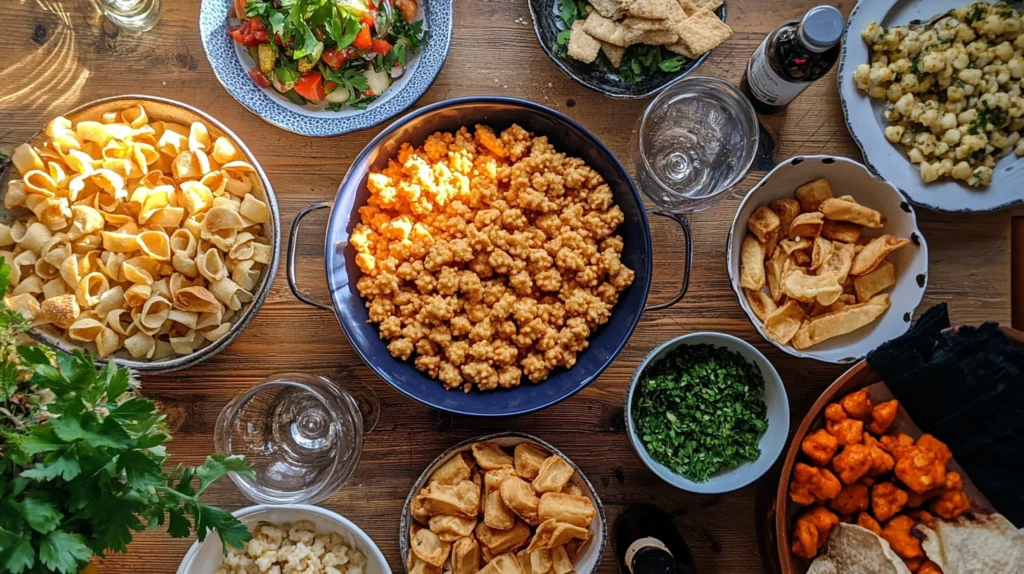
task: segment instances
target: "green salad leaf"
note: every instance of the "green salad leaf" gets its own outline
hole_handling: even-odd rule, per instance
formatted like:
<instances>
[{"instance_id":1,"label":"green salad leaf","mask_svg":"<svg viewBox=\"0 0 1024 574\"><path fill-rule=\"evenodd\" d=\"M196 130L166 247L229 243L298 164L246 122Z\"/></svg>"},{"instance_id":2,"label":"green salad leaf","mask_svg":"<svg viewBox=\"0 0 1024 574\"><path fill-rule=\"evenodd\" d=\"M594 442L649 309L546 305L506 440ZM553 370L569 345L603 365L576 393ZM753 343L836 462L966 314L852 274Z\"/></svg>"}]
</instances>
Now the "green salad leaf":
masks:
<instances>
[{"instance_id":1,"label":"green salad leaf","mask_svg":"<svg viewBox=\"0 0 1024 574\"><path fill-rule=\"evenodd\" d=\"M694 482L705 482L715 473L758 458L760 437L768 428L767 409L763 398L764 381L758 368L733 351L708 345L681 345L647 368L643 374L632 407L635 413L635 429L653 459Z\"/></svg>"}]
</instances>

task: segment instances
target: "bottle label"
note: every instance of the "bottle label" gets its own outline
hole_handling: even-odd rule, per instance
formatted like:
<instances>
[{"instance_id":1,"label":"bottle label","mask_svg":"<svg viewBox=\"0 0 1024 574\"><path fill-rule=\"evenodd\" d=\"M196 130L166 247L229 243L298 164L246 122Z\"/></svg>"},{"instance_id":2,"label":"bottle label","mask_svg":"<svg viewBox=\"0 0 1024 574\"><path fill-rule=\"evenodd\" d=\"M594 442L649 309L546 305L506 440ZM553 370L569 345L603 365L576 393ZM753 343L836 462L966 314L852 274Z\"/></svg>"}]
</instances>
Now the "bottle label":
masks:
<instances>
[{"instance_id":1,"label":"bottle label","mask_svg":"<svg viewBox=\"0 0 1024 574\"><path fill-rule=\"evenodd\" d=\"M624 558L625 563L632 573L632 567L633 559L638 552L643 549L653 547L662 550L671 556L671 552L661 541L656 538L650 537L644 537L633 542L627 549Z\"/></svg>"},{"instance_id":2,"label":"bottle label","mask_svg":"<svg viewBox=\"0 0 1024 574\"><path fill-rule=\"evenodd\" d=\"M760 45L748 63L747 80L751 93L760 101L769 105L781 107L786 105L793 101L809 84L791 82L781 77L771 66L768 59L768 47L769 35Z\"/></svg>"}]
</instances>

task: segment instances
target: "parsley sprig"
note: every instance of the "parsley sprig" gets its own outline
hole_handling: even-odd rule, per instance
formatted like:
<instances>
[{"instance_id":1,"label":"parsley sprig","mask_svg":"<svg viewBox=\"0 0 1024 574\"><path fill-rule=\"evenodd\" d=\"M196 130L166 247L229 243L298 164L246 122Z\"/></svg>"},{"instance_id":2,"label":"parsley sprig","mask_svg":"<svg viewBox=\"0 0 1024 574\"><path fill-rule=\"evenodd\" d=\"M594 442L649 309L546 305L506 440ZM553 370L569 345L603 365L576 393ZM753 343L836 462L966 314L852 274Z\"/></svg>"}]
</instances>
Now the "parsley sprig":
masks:
<instances>
[{"instance_id":1,"label":"parsley sprig","mask_svg":"<svg viewBox=\"0 0 1024 574\"><path fill-rule=\"evenodd\" d=\"M93 556L111 552L125 552L135 533L166 524L170 536L187 538L194 530L200 541L216 530L224 546L240 547L252 537L244 526L228 512L202 503L200 499L211 484L230 472L252 477L252 471L240 457L211 456L199 467L178 466L169 472L163 470L170 457L163 444L171 438L164 416L154 402L141 396L131 372L110 361L99 368L85 352L65 353L40 346L19 344L18 336L31 326L0 299L0 523L0 572L77 574ZM0 294L6 292L10 268L0 258Z\"/></svg>"},{"instance_id":2,"label":"parsley sprig","mask_svg":"<svg viewBox=\"0 0 1024 574\"><path fill-rule=\"evenodd\" d=\"M715 473L758 458L760 454L759 439L768 427L767 410L763 397L764 381L757 368L733 351L707 345L682 345L649 367L643 375L633 405L637 433L653 458L677 473L696 482L705 482Z\"/></svg>"}]
</instances>

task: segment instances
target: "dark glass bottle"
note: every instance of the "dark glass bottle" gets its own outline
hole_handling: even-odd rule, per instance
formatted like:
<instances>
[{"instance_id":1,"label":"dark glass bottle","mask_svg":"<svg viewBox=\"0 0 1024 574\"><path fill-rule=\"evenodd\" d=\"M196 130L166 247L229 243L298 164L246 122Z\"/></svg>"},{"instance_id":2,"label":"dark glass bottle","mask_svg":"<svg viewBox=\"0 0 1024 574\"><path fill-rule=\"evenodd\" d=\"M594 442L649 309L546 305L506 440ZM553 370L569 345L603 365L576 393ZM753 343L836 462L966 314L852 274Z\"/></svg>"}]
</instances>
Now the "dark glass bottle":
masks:
<instances>
[{"instance_id":1,"label":"dark glass bottle","mask_svg":"<svg viewBox=\"0 0 1024 574\"><path fill-rule=\"evenodd\" d=\"M752 102L757 111L766 114L775 113L782 110L813 82L827 74L840 57L841 49L840 42L846 21L839 10L831 6L819 6L809 11L801 21L790 21L767 36L751 58L740 87Z\"/></svg>"},{"instance_id":2,"label":"dark glass bottle","mask_svg":"<svg viewBox=\"0 0 1024 574\"><path fill-rule=\"evenodd\" d=\"M655 507L647 505L631 505L627 510L616 522L614 528L614 540L616 556L620 572L627 574L696 574L696 568L692 554L673 523L671 516Z\"/></svg>"}]
</instances>

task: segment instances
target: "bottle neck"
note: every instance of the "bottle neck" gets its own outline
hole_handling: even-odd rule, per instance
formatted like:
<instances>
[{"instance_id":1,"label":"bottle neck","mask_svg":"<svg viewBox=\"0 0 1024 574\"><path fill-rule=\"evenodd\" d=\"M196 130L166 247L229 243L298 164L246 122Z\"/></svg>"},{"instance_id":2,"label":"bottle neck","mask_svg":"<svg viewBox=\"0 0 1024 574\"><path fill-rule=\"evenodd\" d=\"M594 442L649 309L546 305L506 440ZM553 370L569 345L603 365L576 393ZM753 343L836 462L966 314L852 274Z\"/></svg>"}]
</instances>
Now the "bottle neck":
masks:
<instances>
[{"instance_id":1,"label":"bottle neck","mask_svg":"<svg viewBox=\"0 0 1024 574\"><path fill-rule=\"evenodd\" d=\"M675 559L665 544L656 538L646 537L634 541L625 552L624 561L631 574L680 574Z\"/></svg>"}]
</instances>

